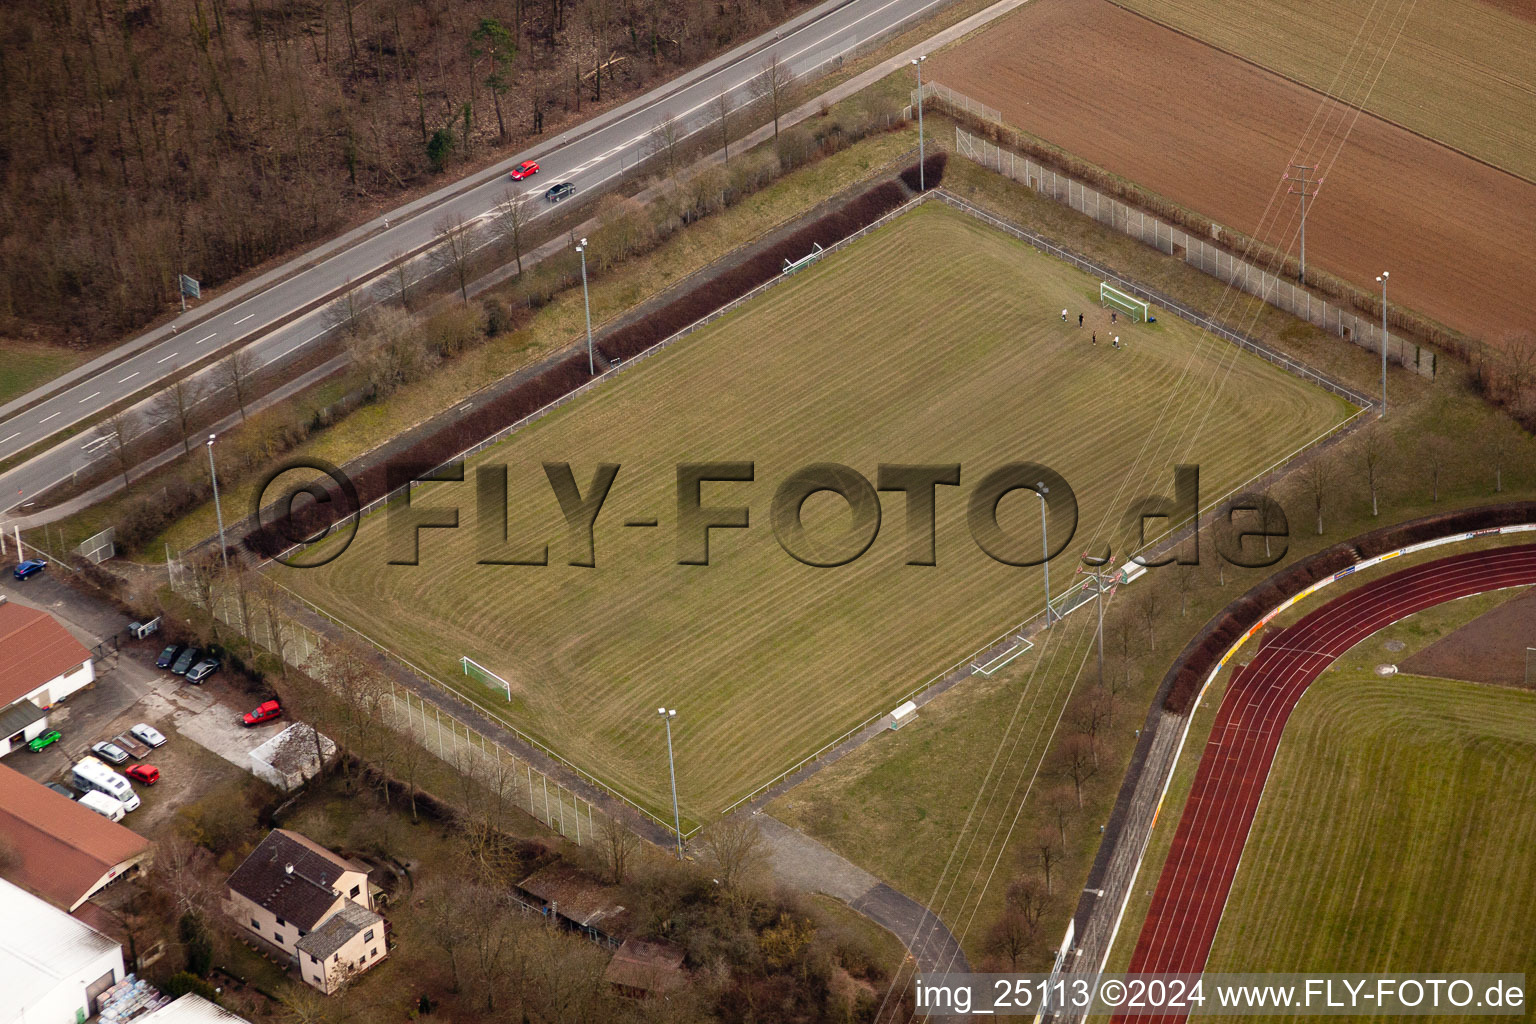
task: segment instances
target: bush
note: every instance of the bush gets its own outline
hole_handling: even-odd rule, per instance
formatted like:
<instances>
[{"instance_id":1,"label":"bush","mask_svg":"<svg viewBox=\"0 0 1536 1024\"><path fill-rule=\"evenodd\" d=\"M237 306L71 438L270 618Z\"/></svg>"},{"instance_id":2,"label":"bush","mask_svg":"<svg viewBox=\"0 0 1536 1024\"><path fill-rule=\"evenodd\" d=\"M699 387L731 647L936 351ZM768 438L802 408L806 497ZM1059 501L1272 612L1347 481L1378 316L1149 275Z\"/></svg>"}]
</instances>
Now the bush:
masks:
<instances>
[{"instance_id":1,"label":"bush","mask_svg":"<svg viewBox=\"0 0 1536 1024\"><path fill-rule=\"evenodd\" d=\"M197 914L189 911L183 914L179 922L179 933L186 950L186 972L198 978L205 978L211 969L213 952L211 939L203 922Z\"/></svg>"},{"instance_id":2,"label":"bush","mask_svg":"<svg viewBox=\"0 0 1536 1024\"><path fill-rule=\"evenodd\" d=\"M161 992L173 1000L189 993L198 995L207 1000L216 1004L218 1000L215 988L211 983L185 970L172 976L159 986Z\"/></svg>"},{"instance_id":3,"label":"bush","mask_svg":"<svg viewBox=\"0 0 1536 1024\"><path fill-rule=\"evenodd\" d=\"M922 162L922 175L919 174L919 165L915 163L901 172L900 176L903 182L913 191L917 191L921 185L927 188L934 188L940 186L947 163L947 152L939 151L926 157Z\"/></svg>"},{"instance_id":4,"label":"bush","mask_svg":"<svg viewBox=\"0 0 1536 1024\"><path fill-rule=\"evenodd\" d=\"M447 306L436 311L425 322L424 333L427 346L441 358L450 358L477 344L485 335L485 319L483 310L475 303L450 302Z\"/></svg>"}]
</instances>

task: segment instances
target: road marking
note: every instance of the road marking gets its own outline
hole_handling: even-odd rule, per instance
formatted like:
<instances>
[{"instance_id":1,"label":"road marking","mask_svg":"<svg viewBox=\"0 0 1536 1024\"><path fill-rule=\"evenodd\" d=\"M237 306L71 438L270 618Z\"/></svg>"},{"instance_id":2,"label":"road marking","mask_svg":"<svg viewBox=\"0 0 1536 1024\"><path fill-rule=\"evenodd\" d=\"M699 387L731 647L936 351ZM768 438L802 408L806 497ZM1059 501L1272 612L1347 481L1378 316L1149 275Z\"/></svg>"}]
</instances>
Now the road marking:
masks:
<instances>
[{"instance_id":1,"label":"road marking","mask_svg":"<svg viewBox=\"0 0 1536 1024\"><path fill-rule=\"evenodd\" d=\"M135 371L126 377L119 380L118 383L124 383L129 380L138 375L140 371Z\"/></svg>"},{"instance_id":2,"label":"road marking","mask_svg":"<svg viewBox=\"0 0 1536 1024\"><path fill-rule=\"evenodd\" d=\"M209 335L203 338L198 340L195 344L199 345L206 341L211 339L217 335L217 332L214 332Z\"/></svg>"},{"instance_id":3,"label":"road marking","mask_svg":"<svg viewBox=\"0 0 1536 1024\"><path fill-rule=\"evenodd\" d=\"M179 354L174 352L158 360L157 361L157 365L177 356Z\"/></svg>"},{"instance_id":4,"label":"road marking","mask_svg":"<svg viewBox=\"0 0 1536 1024\"><path fill-rule=\"evenodd\" d=\"M19 432L13 434L2 440L0 440L0 444L3 444L19 436Z\"/></svg>"},{"instance_id":5,"label":"road marking","mask_svg":"<svg viewBox=\"0 0 1536 1024\"><path fill-rule=\"evenodd\" d=\"M100 395L101 392L98 391L93 393L78 401L77 404L83 404L88 401Z\"/></svg>"},{"instance_id":6,"label":"road marking","mask_svg":"<svg viewBox=\"0 0 1536 1024\"><path fill-rule=\"evenodd\" d=\"M39 423L45 423L60 414L56 412L44 418Z\"/></svg>"},{"instance_id":7,"label":"road marking","mask_svg":"<svg viewBox=\"0 0 1536 1024\"><path fill-rule=\"evenodd\" d=\"M254 317L255 314L248 314L248 315L235 322L234 326L238 326L241 324Z\"/></svg>"}]
</instances>

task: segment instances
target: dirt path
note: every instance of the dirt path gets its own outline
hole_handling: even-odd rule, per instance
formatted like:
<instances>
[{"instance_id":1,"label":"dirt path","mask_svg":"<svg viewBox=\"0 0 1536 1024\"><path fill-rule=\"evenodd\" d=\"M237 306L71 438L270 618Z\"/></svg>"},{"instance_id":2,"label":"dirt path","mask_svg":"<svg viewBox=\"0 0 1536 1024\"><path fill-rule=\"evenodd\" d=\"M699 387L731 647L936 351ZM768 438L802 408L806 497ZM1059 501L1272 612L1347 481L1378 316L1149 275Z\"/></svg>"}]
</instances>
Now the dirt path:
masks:
<instances>
[{"instance_id":1,"label":"dirt path","mask_svg":"<svg viewBox=\"0 0 1536 1024\"><path fill-rule=\"evenodd\" d=\"M1280 178L1291 161L1318 165L1326 183L1308 213L1308 259L1368 289L1384 267L1392 271L1390 301L1410 306L1463 331L1492 340L1532 322L1522 297L1536 277L1526 254L1536 249L1536 187L1307 89L1100 0L1056 0L1028 5L958 49L939 55L930 63L933 78L1001 111L1005 120L1235 228L1293 252L1298 210Z\"/></svg>"},{"instance_id":2,"label":"dirt path","mask_svg":"<svg viewBox=\"0 0 1536 1024\"><path fill-rule=\"evenodd\" d=\"M1527 648L1536 648L1536 590L1491 610L1404 661L1400 667L1404 672L1473 682L1517 686L1532 685L1527 679Z\"/></svg>"}]
</instances>

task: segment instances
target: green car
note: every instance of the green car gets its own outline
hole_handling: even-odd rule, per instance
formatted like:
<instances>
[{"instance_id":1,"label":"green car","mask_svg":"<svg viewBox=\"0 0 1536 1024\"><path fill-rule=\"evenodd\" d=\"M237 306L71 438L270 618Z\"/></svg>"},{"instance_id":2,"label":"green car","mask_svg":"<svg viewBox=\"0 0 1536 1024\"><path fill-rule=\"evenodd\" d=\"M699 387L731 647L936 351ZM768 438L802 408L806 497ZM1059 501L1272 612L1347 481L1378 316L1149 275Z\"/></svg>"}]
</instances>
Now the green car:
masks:
<instances>
[{"instance_id":1,"label":"green car","mask_svg":"<svg viewBox=\"0 0 1536 1024\"><path fill-rule=\"evenodd\" d=\"M29 741L28 745L30 750L34 752L39 752L62 738L61 733L55 729L43 733Z\"/></svg>"}]
</instances>

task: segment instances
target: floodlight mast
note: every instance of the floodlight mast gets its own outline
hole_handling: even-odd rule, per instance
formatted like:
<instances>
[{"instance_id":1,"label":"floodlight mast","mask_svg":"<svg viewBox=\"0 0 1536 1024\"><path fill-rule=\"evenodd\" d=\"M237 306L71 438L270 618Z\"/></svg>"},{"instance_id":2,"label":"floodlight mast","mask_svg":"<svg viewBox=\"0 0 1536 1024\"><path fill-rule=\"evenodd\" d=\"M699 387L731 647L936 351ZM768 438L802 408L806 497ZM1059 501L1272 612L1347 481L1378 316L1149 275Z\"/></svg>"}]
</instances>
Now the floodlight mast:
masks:
<instances>
[{"instance_id":1,"label":"floodlight mast","mask_svg":"<svg viewBox=\"0 0 1536 1024\"><path fill-rule=\"evenodd\" d=\"M657 709L659 715L666 724L667 745L674 817L674 829L677 858L682 859L683 851L678 804L671 730L671 720L677 716L677 709L669 709L662 707Z\"/></svg>"},{"instance_id":2,"label":"floodlight mast","mask_svg":"<svg viewBox=\"0 0 1536 1024\"><path fill-rule=\"evenodd\" d=\"M927 55L921 55L909 61L916 68L917 80L917 108L919 123L919 192L925 192L924 145L924 132L923 125L921 63L927 59Z\"/></svg>"},{"instance_id":3,"label":"floodlight mast","mask_svg":"<svg viewBox=\"0 0 1536 1024\"><path fill-rule=\"evenodd\" d=\"M1038 482L1035 488L1041 502L1042 536L1042 551L1043 559L1046 619L1047 628L1052 622L1052 609L1050 597L1049 578L1049 563L1046 510L1047 503L1046 498L1049 492L1047 485L1043 482Z\"/></svg>"},{"instance_id":4,"label":"floodlight mast","mask_svg":"<svg viewBox=\"0 0 1536 1024\"><path fill-rule=\"evenodd\" d=\"M589 296L585 258L585 250L587 246L587 240L584 236L575 250L580 254L586 326L589 360L589 376L595 375L595 364L594 360Z\"/></svg>"},{"instance_id":5,"label":"floodlight mast","mask_svg":"<svg viewBox=\"0 0 1536 1024\"><path fill-rule=\"evenodd\" d=\"M1386 297L1387 281L1390 275L1388 271L1384 271L1376 279L1382 286L1381 370L1381 401L1379 413L1379 418L1384 418L1387 406L1387 352L1388 344L1387 321L1387 302Z\"/></svg>"}]
</instances>

